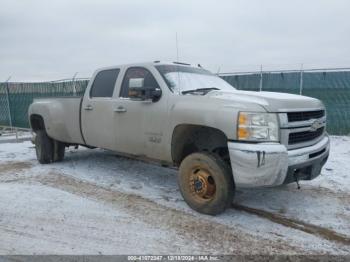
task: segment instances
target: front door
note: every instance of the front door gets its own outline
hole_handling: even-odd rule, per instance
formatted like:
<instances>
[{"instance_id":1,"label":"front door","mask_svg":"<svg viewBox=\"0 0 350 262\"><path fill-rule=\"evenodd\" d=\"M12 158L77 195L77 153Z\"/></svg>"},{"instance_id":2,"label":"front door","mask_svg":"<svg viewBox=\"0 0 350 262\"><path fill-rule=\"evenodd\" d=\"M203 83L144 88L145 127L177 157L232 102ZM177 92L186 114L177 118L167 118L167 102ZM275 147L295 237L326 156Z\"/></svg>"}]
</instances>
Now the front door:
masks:
<instances>
[{"instance_id":1,"label":"front door","mask_svg":"<svg viewBox=\"0 0 350 262\"><path fill-rule=\"evenodd\" d=\"M115 112L114 111L115 99L113 98L113 94L120 69L109 69L108 70L104 70L97 73L91 86L85 93L82 105L81 117L82 131L86 144L92 146L113 150L115 150L116 134L114 123Z\"/></svg>"},{"instance_id":2,"label":"front door","mask_svg":"<svg viewBox=\"0 0 350 262\"><path fill-rule=\"evenodd\" d=\"M162 112L161 105L164 101L161 97L155 101L142 99L139 93L130 88L130 84L134 80L142 82L143 87L155 90L156 89L161 90L160 86L153 75L148 69L141 67L131 67L126 70L121 87L119 98L117 101L115 110L117 113L115 124L118 131L117 139L118 151L136 155L140 155L154 158L158 157L158 152L160 151L163 133L162 131L166 126L166 118L163 118L162 123L159 123L160 117L156 112ZM163 105L163 110L166 115L165 105ZM157 123L156 125L152 125L152 123Z\"/></svg>"}]
</instances>

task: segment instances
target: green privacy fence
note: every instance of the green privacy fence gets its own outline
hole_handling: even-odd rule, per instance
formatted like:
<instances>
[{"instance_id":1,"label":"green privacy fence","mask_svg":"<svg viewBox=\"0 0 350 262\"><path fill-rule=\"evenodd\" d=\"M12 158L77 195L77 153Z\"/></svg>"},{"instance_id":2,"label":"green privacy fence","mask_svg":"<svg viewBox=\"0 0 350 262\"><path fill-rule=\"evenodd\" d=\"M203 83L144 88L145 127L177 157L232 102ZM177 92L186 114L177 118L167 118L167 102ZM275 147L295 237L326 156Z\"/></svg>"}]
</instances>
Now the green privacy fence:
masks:
<instances>
[{"instance_id":1,"label":"green privacy fence","mask_svg":"<svg viewBox=\"0 0 350 262\"><path fill-rule=\"evenodd\" d=\"M34 98L68 96L82 96L88 83L88 80L78 80L74 81L62 81L52 82L30 83L0 83L0 126L11 126L23 128L29 128L28 118L27 114L29 105L32 103Z\"/></svg>"},{"instance_id":2,"label":"green privacy fence","mask_svg":"<svg viewBox=\"0 0 350 262\"><path fill-rule=\"evenodd\" d=\"M281 92L306 95L312 97L322 100L327 109L327 116L328 124L327 129L329 133L339 135L345 135L350 134L350 71L315 71L306 72L280 72L260 73L260 72L245 74L227 74L220 76L238 89L243 90L260 91L258 90L266 91Z\"/></svg>"},{"instance_id":3,"label":"green privacy fence","mask_svg":"<svg viewBox=\"0 0 350 262\"><path fill-rule=\"evenodd\" d=\"M245 90L257 91L261 90L266 91L283 92L297 94L301 93L305 95L321 99L327 107L328 126L328 130L331 134L342 135L350 134L350 71L335 71L297 72L285 72L275 72L236 74L224 74L220 76L238 89ZM28 109L34 98L46 97L69 96L82 96L88 84L88 80L76 80L74 81L65 81L34 83L0 83L0 126L11 126L23 128L29 128L27 113Z\"/></svg>"}]
</instances>

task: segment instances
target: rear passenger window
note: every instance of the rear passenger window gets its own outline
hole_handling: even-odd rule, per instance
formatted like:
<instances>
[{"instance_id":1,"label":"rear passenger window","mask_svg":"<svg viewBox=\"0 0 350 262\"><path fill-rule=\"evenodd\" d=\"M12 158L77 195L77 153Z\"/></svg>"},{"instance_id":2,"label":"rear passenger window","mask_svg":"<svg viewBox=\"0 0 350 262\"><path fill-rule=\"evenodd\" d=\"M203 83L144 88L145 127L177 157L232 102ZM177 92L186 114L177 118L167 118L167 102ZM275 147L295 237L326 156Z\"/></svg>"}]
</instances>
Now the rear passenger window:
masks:
<instances>
[{"instance_id":1,"label":"rear passenger window","mask_svg":"<svg viewBox=\"0 0 350 262\"><path fill-rule=\"evenodd\" d=\"M115 84L119 73L120 69L112 69L108 70L100 71L96 76L92 85L90 92L90 97L112 97L114 89Z\"/></svg>"}]
</instances>

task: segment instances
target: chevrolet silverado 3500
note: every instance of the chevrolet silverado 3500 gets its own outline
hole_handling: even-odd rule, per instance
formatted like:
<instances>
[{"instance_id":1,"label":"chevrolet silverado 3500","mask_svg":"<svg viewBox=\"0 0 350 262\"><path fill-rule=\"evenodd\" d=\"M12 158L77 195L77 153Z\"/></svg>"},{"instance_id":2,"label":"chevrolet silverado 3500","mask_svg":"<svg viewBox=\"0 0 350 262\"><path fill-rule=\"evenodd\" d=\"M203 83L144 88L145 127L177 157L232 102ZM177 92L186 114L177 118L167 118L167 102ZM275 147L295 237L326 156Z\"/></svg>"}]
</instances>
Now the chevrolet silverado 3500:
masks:
<instances>
[{"instance_id":1,"label":"chevrolet silverado 3500","mask_svg":"<svg viewBox=\"0 0 350 262\"><path fill-rule=\"evenodd\" d=\"M321 101L306 96L269 92L239 91L217 76L202 68L179 63L162 63L157 61L150 63L129 64L98 69L90 81L83 97L46 98L34 100L29 109L29 119L32 129L36 134L35 141L37 158L41 164L64 160L65 147L72 145L81 145L106 149L129 156L135 156L156 160L163 164L179 167L178 182L181 193L188 205L199 212L214 215L224 211L232 202L236 188L269 187L289 183L300 180L310 180L318 176L329 155L329 138L326 132L326 115L325 108Z\"/></svg>"}]
</instances>

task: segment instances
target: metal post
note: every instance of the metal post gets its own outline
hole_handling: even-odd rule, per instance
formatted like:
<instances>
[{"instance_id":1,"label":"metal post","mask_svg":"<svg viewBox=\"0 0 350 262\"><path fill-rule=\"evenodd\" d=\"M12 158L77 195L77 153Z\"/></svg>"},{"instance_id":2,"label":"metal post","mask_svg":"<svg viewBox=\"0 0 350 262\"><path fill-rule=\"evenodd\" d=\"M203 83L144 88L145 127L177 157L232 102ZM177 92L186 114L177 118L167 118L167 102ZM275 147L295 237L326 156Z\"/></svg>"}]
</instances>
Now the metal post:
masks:
<instances>
[{"instance_id":1,"label":"metal post","mask_svg":"<svg viewBox=\"0 0 350 262\"><path fill-rule=\"evenodd\" d=\"M75 80L78 73L79 72L76 72L73 77L72 79L73 83L73 94L75 97L77 92L76 91L76 84Z\"/></svg>"},{"instance_id":2,"label":"metal post","mask_svg":"<svg viewBox=\"0 0 350 262\"><path fill-rule=\"evenodd\" d=\"M303 64L301 64L300 77L300 87L299 85L300 91L300 95L302 95L303 89Z\"/></svg>"},{"instance_id":3,"label":"metal post","mask_svg":"<svg viewBox=\"0 0 350 262\"><path fill-rule=\"evenodd\" d=\"M10 101L9 98L9 87L8 83L11 78L11 76L6 80L5 84L6 82L6 94L7 100L8 114L11 130L12 131L13 131L13 127L11 115Z\"/></svg>"},{"instance_id":4,"label":"metal post","mask_svg":"<svg viewBox=\"0 0 350 262\"><path fill-rule=\"evenodd\" d=\"M259 91L261 92L262 91L263 83L263 78L262 65L260 67L260 76Z\"/></svg>"}]
</instances>

